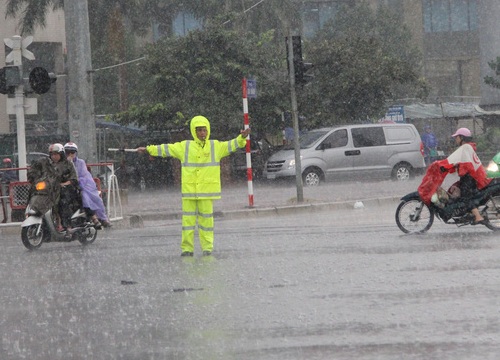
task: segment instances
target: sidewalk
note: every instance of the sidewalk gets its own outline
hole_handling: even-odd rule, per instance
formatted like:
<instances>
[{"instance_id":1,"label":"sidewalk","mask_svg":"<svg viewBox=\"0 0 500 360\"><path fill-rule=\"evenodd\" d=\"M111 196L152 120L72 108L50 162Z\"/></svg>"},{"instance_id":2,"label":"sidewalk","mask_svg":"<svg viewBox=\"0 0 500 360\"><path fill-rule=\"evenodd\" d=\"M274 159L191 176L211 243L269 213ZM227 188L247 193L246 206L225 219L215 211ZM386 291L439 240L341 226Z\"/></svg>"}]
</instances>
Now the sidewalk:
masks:
<instances>
[{"instance_id":1,"label":"sidewalk","mask_svg":"<svg viewBox=\"0 0 500 360\"><path fill-rule=\"evenodd\" d=\"M352 207L356 201L368 202L386 200L398 203L400 197L416 190L421 181L421 176L406 182L396 182L391 180L358 182L329 182L313 188L304 187L303 192L304 202L297 205L297 190L294 182L253 182L253 189L254 198L253 207L249 207L248 183L244 181L222 186L222 199L214 201L214 211L216 217L227 217L242 216L265 212L276 212L281 209L289 211L293 208L297 210L305 210L312 207L341 205ZM181 218L181 197L180 188L175 189L159 190L129 193L127 203L122 204L124 216L139 216L144 220L155 220Z\"/></svg>"}]
</instances>

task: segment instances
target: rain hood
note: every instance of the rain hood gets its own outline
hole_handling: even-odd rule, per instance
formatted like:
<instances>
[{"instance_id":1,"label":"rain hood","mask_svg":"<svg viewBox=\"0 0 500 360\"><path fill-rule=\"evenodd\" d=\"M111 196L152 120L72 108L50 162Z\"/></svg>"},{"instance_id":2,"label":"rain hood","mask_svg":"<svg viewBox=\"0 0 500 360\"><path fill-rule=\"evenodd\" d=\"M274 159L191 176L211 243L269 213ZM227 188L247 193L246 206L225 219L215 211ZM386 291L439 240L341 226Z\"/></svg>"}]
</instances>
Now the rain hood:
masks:
<instances>
[{"instance_id":1,"label":"rain hood","mask_svg":"<svg viewBox=\"0 0 500 360\"><path fill-rule=\"evenodd\" d=\"M190 124L190 128L191 134L194 140L199 143L203 143L205 141L202 141L197 138L196 131L196 127L200 127L205 126L207 129L207 136L205 140L206 141L208 141L210 137L210 124L208 119L203 116L196 116L191 120Z\"/></svg>"}]
</instances>

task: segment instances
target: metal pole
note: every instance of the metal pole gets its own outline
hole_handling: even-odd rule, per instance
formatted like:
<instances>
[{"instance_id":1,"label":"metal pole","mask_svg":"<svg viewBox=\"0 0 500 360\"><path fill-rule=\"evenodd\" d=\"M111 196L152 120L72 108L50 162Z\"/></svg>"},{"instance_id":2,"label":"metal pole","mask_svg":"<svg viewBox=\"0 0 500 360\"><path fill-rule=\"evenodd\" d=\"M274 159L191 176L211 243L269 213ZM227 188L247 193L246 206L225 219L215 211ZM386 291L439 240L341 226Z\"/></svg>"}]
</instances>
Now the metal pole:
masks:
<instances>
[{"instance_id":1,"label":"metal pole","mask_svg":"<svg viewBox=\"0 0 500 360\"><path fill-rule=\"evenodd\" d=\"M69 104L68 108L70 140L78 144L80 156L88 162L94 163L97 159L97 149L95 117L94 112L92 74L91 52L89 26L88 9L87 0L64 0L64 6L66 30L67 62L68 86L68 92Z\"/></svg>"},{"instance_id":2,"label":"metal pole","mask_svg":"<svg viewBox=\"0 0 500 360\"><path fill-rule=\"evenodd\" d=\"M251 152L250 135L248 135L246 139L246 156L247 174L248 194L249 204L249 208L254 206L253 181L253 177L251 159ZM247 82L246 78L243 78L242 81L243 105L244 119L244 127L246 130L249 126L248 106L247 91Z\"/></svg>"},{"instance_id":3,"label":"metal pole","mask_svg":"<svg viewBox=\"0 0 500 360\"><path fill-rule=\"evenodd\" d=\"M289 29L288 34L287 48L288 54L289 76L291 97L292 113L294 135L293 144L294 142L295 164L296 181L297 193L297 202L302 203L304 199L303 196L303 184L301 170L300 148L299 141L299 134L298 111L295 84L295 71L293 59L293 50L292 33Z\"/></svg>"},{"instance_id":4,"label":"metal pole","mask_svg":"<svg viewBox=\"0 0 500 360\"><path fill-rule=\"evenodd\" d=\"M107 162L107 157L106 144L106 140L107 128L104 128L103 131L103 147L104 157L104 161Z\"/></svg>"},{"instance_id":5,"label":"metal pole","mask_svg":"<svg viewBox=\"0 0 500 360\"><path fill-rule=\"evenodd\" d=\"M25 127L24 104L24 87L22 81L20 85L16 86L15 93L15 98L16 102L15 106L16 110L17 138L19 168L26 168L27 164L26 157L26 140ZM18 66L20 70L20 74L23 74L22 65L22 36L16 35L12 37L12 45L13 65ZM19 181L27 181L27 174L26 170L19 170Z\"/></svg>"},{"instance_id":6,"label":"metal pole","mask_svg":"<svg viewBox=\"0 0 500 360\"><path fill-rule=\"evenodd\" d=\"M96 132L97 150L97 163L100 163L102 158L101 155L102 142L102 138L101 129L97 128L96 127Z\"/></svg>"}]
</instances>

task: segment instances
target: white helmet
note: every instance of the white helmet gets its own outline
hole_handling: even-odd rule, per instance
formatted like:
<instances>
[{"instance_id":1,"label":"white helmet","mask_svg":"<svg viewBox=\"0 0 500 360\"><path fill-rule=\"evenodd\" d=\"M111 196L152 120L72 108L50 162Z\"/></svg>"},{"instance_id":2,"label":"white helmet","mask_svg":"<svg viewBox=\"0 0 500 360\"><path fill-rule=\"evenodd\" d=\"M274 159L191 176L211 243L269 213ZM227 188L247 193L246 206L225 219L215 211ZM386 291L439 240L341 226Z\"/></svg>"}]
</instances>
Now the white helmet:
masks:
<instances>
[{"instance_id":1,"label":"white helmet","mask_svg":"<svg viewBox=\"0 0 500 360\"><path fill-rule=\"evenodd\" d=\"M69 142L64 145L64 150L67 151L76 151L77 153L78 149L78 148L76 144L72 142Z\"/></svg>"},{"instance_id":2,"label":"white helmet","mask_svg":"<svg viewBox=\"0 0 500 360\"><path fill-rule=\"evenodd\" d=\"M50 153L55 153L64 154L64 148L62 144L59 143L55 143L50 145L48 150L50 155Z\"/></svg>"}]
</instances>

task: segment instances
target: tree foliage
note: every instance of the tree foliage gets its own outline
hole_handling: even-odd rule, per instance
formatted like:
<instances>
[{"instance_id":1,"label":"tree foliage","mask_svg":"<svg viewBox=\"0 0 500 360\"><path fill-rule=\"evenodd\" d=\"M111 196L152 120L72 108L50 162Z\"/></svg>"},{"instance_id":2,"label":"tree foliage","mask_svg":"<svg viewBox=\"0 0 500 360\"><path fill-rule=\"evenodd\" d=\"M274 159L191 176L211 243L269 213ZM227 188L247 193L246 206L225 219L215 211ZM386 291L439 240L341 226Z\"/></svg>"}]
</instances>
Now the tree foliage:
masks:
<instances>
[{"instance_id":1,"label":"tree foliage","mask_svg":"<svg viewBox=\"0 0 500 360\"><path fill-rule=\"evenodd\" d=\"M143 94L142 101L132 107L129 111L117 114L112 118L122 123L134 122L141 126L146 126L150 129L172 128L184 125L185 121L196 115L202 114L210 120L214 133L226 133L242 127L242 78L252 76L258 81L258 99L251 101L251 116L255 126L263 131L277 119L280 112L284 82L277 69L281 64L271 62L276 58L273 47L268 47L270 37L264 34L260 38L250 35L242 39L237 32L224 30L217 26L208 26L203 30L194 30L184 37L163 38L156 43L148 45L145 50L147 58L141 65L141 76L144 81L141 90Z\"/></svg>"},{"instance_id":2,"label":"tree foliage","mask_svg":"<svg viewBox=\"0 0 500 360\"><path fill-rule=\"evenodd\" d=\"M282 127L280 113L291 109L284 38L288 28L300 29L300 2L289 0L269 0L254 7L255 2L250 0L209 0L201 2L197 0L88 0L94 68L129 60L145 54L147 60L122 68L121 74L98 72L94 75L96 112L114 113L113 119L123 124L134 123L156 130L181 127L194 115L203 114L211 120L215 132L234 134L234 129L241 128L242 116L241 79L245 76L255 76L258 84L258 98L250 101L251 126L260 133L275 133ZM345 1L346 6L311 39L303 38L303 52L305 60L314 64L315 79L303 88L298 88L299 112L308 120L300 126L308 128L351 122L367 121L383 114L390 99L417 97L424 98L428 90L425 81L420 78L420 54L411 43L411 35L398 16L385 7L380 7L375 12L363 2ZM193 31L181 38L169 33L158 42L146 45L144 51L136 46L135 35L143 33L154 20L169 29L175 16L180 11L189 12L202 22L202 29ZM63 0L8 0L8 13L12 15L24 10L23 29L31 29L44 23L46 9L63 7ZM124 94L130 99L126 105L117 105L116 96L109 96L116 88L119 82L128 84ZM128 110L116 113L119 108Z\"/></svg>"},{"instance_id":3,"label":"tree foliage","mask_svg":"<svg viewBox=\"0 0 500 360\"><path fill-rule=\"evenodd\" d=\"M93 69L97 69L139 57L142 50L137 47L134 35L143 34L153 21L163 25L163 29L170 29L174 18L180 11L191 13L206 26L219 27L239 32L239 40L234 32L230 47L241 51L240 57L220 71L227 69L228 73L219 72L201 82L196 89L209 84L220 84L225 92L231 91L232 98L220 98L219 89L195 90L200 95L197 104L207 104L208 108L215 108L214 114L221 114L229 102L233 105L232 112L223 114L231 117L236 109L241 109L241 75L248 74L259 75L259 98L252 101L252 119L261 123L262 129L271 127L278 117L277 113L281 111L283 98L271 94L278 87L283 95L283 34L287 24L299 25L298 6L292 0L268 0L265 7L259 6L247 13L247 9L256 4L251 0L202 1L188 0L88 0ZM114 113L123 107L123 97L128 99L129 109L114 117L125 123L135 121L159 130L164 124L173 125L183 121L176 108L178 103L184 100L176 97L179 93L175 90L164 95L172 100L163 103L157 100L157 90L151 90L158 74L150 78L151 72L145 72L143 68L149 66L149 60L143 65L139 63L94 73L95 113ZM20 16L20 26L24 34L33 32L37 26L44 26L47 10L63 8L64 0L8 0L7 16ZM182 43L202 49L205 44L196 44L196 38L164 40L148 47L149 58L162 53L151 49L157 47L174 45L174 54L183 54ZM201 56L209 56L204 63L209 66L225 61L226 48L218 55L211 51L218 48L216 37L206 52L197 54L199 67ZM178 68L186 70L189 66L181 61L184 57L177 59L170 54L168 64L173 64L174 75ZM244 53L244 43L254 42L245 48L253 53ZM225 84L224 76L231 80L231 89ZM249 29L260 36L247 35ZM249 58L257 70L247 65ZM180 85L171 79L167 79L169 84ZM125 88L117 84L125 82L129 85ZM197 82L203 73L195 71L198 75ZM234 100L235 93L240 102ZM174 36L167 31L167 37ZM193 75L184 77L191 80ZM199 105L200 112L205 106ZM267 78L272 80L267 86ZM197 37L202 42L205 38ZM234 75L239 71L238 78Z\"/></svg>"},{"instance_id":4,"label":"tree foliage","mask_svg":"<svg viewBox=\"0 0 500 360\"><path fill-rule=\"evenodd\" d=\"M48 11L63 8L63 0L8 0L6 8L6 17L15 17L20 15L19 27L20 27L22 35L32 33L37 26L45 27L46 23L46 16Z\"/></svg>"},{"instance_id":5,"label":"tree foliage","mask_svg":"<svg viewBox=\"0 0 500 360\"><path fill-rule=\"evenodd\" d=\"M92 32L98 36L102 36L108 25L111 17L119 14L125 18L130 23L130 27L137 33L145 34L150 25L151 17L157 14L158 4L159 0L154 1L142 0L133 1L127 0L88 0L89 21ZM38 26L43 28L46 24L46 18L48 11L62 9L64 8L64 0L7 0L6 13L6 17L19 17L19 25L22 35L28 34L32 34Z\"/></svg>"},{"instance_id":6,"label":"tree foliage","mask_svg":"<svg viewBox=\"0 0 500 360\"><path fill-rule=\"evenodd\" d=\"M346 7L309 41L305 45L305 57L314 64L315 80L303 89L300 104L301 112L309 118L308 127L320 125L364 121L382 114L386 110L387 100L406 97L425 96L427 89L424 81L419 78L420 68L420 57L416 48L411 45L411 35L399 18L385 7L380 7L375 13L366 5L363 4L351 7Z\"/></svg>"},{"instance_id":7,"label":"tree foliage","mask_svg":"<svg viewBox=\"0 0 500 360\"><path fill-rule=\"evenodd\" d=\"M196 31L183 38L169 38L148 47L148 63L143 78L155 79L146 94L149 103L154 98L152 105L143 104L134 108L134 118L128 112L119 114L114 118L124 122L131 122L135 118L138 123L153 128L178 125L181 113L185 118L201 113L214 120L218 129L223 130L241 123L241 99L240 80L244 75L253 74L259 77L259 98L251 106L251 114L257 121L252 125L262 132L275 132L282 126L278 114L290 108L285 49L284 44L275 44L271 35L265 42L260 38L234 31L224 30L219 26L212 25L204 29ZM411 97L425 97L428 89L425 81L420 78L420 55L417 49L411 45L411 34L399 18L384 6L373 12L368 6L362 4L345 8L312 39L304 39L303 51L305 60L314 63L315 78L309 85L298 89L300 113L307 119L301 126L308 128L344 123L366 121L380 116L385 112L388 100ZM159 107L166 120L162 123L158 115ZM227 122L227 118L235 119L235 123Z\"/></svg>"},{"instance_id":8,"label":"tree foliage","mask_svg":"<svg viewBox=\"0 0 500 360\"><path fill-rule=\"evenodd\" d=\"M490 86L495 88L500 89L500 81L499 79L492 76L485 76L484 80L486 84ZM495 61L492 61L488 62L489 67L494 71L496 76L500 76L500 57L497 57Z\"/></svg>"}]
</instances>

